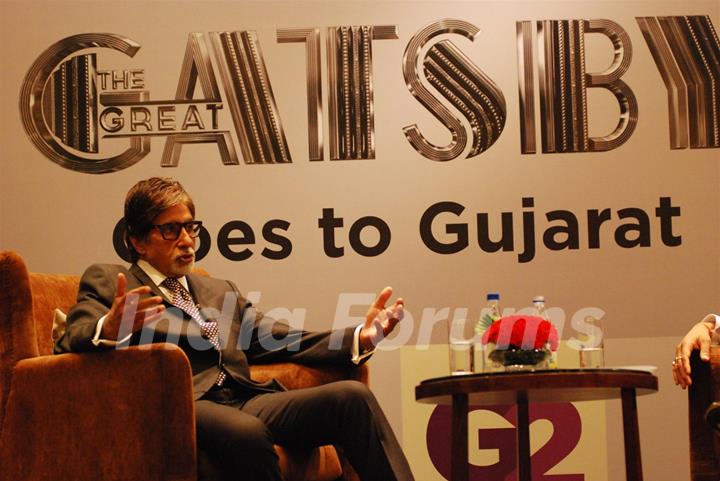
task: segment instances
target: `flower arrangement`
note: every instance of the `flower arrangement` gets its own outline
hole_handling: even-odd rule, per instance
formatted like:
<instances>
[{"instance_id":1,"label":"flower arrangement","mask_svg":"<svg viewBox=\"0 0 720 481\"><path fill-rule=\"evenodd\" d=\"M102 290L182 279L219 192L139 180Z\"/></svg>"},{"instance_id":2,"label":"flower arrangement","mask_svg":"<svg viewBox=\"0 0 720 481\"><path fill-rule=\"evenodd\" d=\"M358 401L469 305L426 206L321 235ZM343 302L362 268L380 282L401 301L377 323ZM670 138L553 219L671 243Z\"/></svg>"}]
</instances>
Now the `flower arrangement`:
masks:
<instances>
[{"instance_id":1,"label":"flower arrangement","mask_svg":"<svg viewBox=\"0 0 720 481\"><path fill-rule=\"evenodd\" d=\"M530 365L537 364L547 359L552 351L556 351L559 343L557 330L549 320L536 316L516 315L494 318L487 315L476 325L476 332L482 335L482 344L487 345L486 349L492 349L489 358L507 367L513 365Z\"/></svg>"},{"instance_id":2,"label":"flower arrangement","mask_svg":"<svg viewBox=\"0 0 720 481\"><path fill-rule=\"evenodd\" d=\"M536 316L513 315L500 318L492 322L484 333L482 339L483 344L495 344L497 348L532 349L539 349L548 344L552 351L556 351L558 347L558 334L554 325L546 319Z\"/></svg>"}]
</instances>

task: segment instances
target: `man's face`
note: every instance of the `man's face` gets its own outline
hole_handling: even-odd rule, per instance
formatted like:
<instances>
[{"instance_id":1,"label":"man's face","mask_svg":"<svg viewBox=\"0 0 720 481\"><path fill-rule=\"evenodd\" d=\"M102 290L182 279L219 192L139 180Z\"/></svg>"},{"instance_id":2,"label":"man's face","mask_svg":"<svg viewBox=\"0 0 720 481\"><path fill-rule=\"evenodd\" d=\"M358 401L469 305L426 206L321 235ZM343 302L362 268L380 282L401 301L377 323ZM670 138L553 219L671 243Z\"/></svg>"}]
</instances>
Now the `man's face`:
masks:
<instances>
[{"instance_id":1,"label":"man's face","mask_svg":"<svg viewBox=\"0 0 720 481\"><path fill-rule=\"evenodd\" d=\"M149 263L165 276L172 277L181 277L191 272L194 264L195 254L195 240L186 232L184 228L180 230L180 236L174 240L164 240L159 229L153 227L146 239L132 239L133 244L140 257ZM186 223L194 220L190 211L186 205L180 204L169 208L161 212L154 220L153 224L158 225L169 223Z\"/></svg>"}]
</instances>

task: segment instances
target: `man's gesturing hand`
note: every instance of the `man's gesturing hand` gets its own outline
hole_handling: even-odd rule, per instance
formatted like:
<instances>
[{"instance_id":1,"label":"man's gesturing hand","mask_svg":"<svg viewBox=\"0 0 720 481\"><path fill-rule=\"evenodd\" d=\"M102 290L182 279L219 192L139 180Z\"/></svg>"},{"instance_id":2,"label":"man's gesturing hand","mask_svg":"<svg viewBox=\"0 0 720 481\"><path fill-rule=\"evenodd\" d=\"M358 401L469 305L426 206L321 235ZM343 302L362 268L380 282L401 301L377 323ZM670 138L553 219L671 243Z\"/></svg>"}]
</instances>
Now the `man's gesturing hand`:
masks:
<instances>
[{"instance_id":1,"label":"man's gesturing hand","mask_svg":"<svg viewBox=\"0 0 720 481\"><path fill-rule=\"evenodd\" d=\"M101 330L101 338L109 340L116 340L122 324L124 332L128 334L142 328L145 324L153 321L160 317L165 309L161 299L158 295L140 300L141 296L148 294L152 291L149 286L143 286L133 289L126 293L127 281L123 273L119 273L115 297L111 308L106 317ZM131 330L127 328L131 325Z\"/></svg>"},{"instance_id":2,"label":"man's gesturing hand","mask_svg":"<svg viewBox=\"0 0 720 481\"><path fill-rule=\"evenodd\" d=\"M392 294L392 287L387 287L383 289L367 312L366 319L359 336L359 346L362 352L372 349L386 336L394 329L396 325L404 316L404 299L398 298L391 306L385 307Z\"/></svg>"}]
</instances>

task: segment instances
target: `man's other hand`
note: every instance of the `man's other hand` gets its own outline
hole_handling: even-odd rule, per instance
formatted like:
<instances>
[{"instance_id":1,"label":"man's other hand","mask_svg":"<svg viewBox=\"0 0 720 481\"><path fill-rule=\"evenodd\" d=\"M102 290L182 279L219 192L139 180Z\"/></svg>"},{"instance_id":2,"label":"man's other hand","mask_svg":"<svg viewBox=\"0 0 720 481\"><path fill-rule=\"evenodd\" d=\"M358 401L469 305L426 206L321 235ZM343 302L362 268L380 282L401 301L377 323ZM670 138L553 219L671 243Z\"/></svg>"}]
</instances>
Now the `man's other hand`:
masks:
<instances>
[{"instance_id":1,"label":"man's other hand","mask_svg":"<svg viewBox=\"0 0 720 481\"><path fill-rule=\"evenodd\" d=\"M393 304L387 307L386 306L393 292L391 287L386 287L380 293L366 314L366 319L359 336L359 342L361 351L365 352L374 348L383 339L392 332L395 327L404 317L404 300L401 298L396 299Z\"/></svg>"}]
</instances>

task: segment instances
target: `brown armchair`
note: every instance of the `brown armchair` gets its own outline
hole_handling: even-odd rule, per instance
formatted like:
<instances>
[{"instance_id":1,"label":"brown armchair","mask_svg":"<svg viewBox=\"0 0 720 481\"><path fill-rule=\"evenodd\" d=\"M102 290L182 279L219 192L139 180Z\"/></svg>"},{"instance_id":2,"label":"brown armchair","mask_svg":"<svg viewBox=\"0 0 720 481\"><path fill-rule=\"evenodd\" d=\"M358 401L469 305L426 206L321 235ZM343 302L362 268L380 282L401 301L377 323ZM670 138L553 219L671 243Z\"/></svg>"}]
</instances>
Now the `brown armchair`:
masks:
<instances>
[{"instance_id":1,"label":"brown armchair","mask_svg":"<svg viewBox=\"0 0 720 481\"><path fill-rule=\"evenodd\" d=\"M690 457L691 475L691 481L720 481L720 433L714 430L711 424L713 413L712 407L713 403L720 401L720 346L711 346L711 358L709 363L701 361L696 350L691 357L692 383L688 391L689 404Z\"/></svg>"},{"instance_id":2,"label":"brown armchair","mask_svg":"<svg viewBox=\"0 0 720 481\"><path fill-rule=\"evenodd\" d=\"M94 353L51 355L53 342L51 336L54 309L69 310L75 302L80 276L71 276L29 273L21 257L17 253L0 251L0 463L4 479L37 481L65 479L132 480L214 481L222 478L200 451L196 453L191 374L188 360L184 353L174 346L154 345ZM276 447L285 480L331 481L342 475L349 480L357 479L356 475L332 445L299 451ZM367 383L367 368L316 368L287 363L252 367L252 376L258 380L276 378L290 389L315 385L341 379L356 379Z\"/></svg>"}]
</instances>

